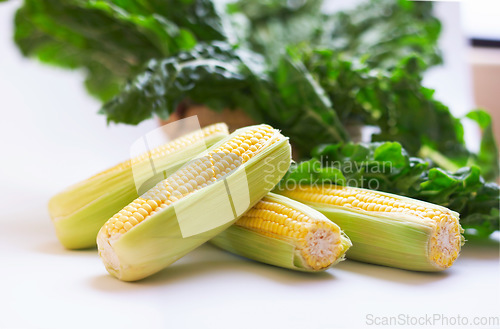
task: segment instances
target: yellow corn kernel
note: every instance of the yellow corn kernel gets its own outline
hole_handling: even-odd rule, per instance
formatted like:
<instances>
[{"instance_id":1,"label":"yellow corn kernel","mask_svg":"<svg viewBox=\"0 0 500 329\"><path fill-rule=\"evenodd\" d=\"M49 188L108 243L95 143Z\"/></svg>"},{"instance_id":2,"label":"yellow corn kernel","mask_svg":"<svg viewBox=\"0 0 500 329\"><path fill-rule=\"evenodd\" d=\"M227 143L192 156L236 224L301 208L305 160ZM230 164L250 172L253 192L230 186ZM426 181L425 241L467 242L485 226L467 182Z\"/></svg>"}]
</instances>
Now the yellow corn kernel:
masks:
<instances>
[{"instance_id":1,"label":"yellow corn kernel","mask_svg":"<svg viewBox=\"0 0 500 329\"><path fill-rule=\"evenodd\" d=\"M156 186L140 197L133 203L113 216L111 220L104 225L105 231L110 233L108 237L118 234L125 223L134 226L146 219L151 215L153 209L148 204L148 200L155 200L158 206L167 205L167 206L212 183L223 176L228 175L234 168L238 167L246 162L258 152L249 152L249 144L242 142L248 139L233 139L223 144L212 151L206 156L196 160L156 185ZM262 136L259 140L261 150L270 141L275 131L270 126L264 125L254 130ZM228 149L230 153L220 153L224 149ZM122 223L117 227L116 220ZM175 185L175 190L169 188ZM132 221L135 217L137 224ZM244 157L245 153L247 156L246 160ZM112 219L114 224L110 224Z\"/></svg>"},{"instance_id":2,"label":"yellow corn kernel","mask_svg":"<svg viewBox=\"0 0 500 329\"><path fill-rule=\"evenodd\" d=\"M305 205L279 195L269 193L243 216L231 227L212 240L211 242L225 250L256 260L274 265L302 271L316 271L325 270L342 259L346 251L351 245L350 241L343 233L337 225L330 221L322 214Z\"/></svg>"},{"instance_id":3,"label":"yellow corn kernel","mask_svg":"<svg viewBox=\"0 0 500 329\"><path fill-rule=\"evenodd\" d=\"M427 271L440 270L450 267L456 260L463 242L462 229L459 223L458 214L446 208L417 200L386 193L351 187L330 185L325 187L302 187L291 190L281 190L277 192L298 201L306 203L324 214L333 221L341 226L353 241L354 246L349 252L347 257L364 261L403 268ZM380 232L380 237L375 236Z\"/></svg>"},{"instance_id":4,"label":"yellow corn kernel","mask_svg":"<svg viewBox=\"0 0 500 329\"><path fill-rule=\"evenodd\" d=\"M89 179L111 173L122 171L130 168L139 163L146 161L151 161L168 156L168 155L205 138L212 135L221 133L227 136L228 129L226 123L217 123L183 136L165 144L157 147L134 158L123 162L93 176Z\"/></svg>"},{"instance_id":5,"label":"yellow corn kernel","mask_svg":"<svg viewBox=\"0 0 500 329\"><path fill-rule=\"evenodd\" d=\"M157 182L164 178L161 174L151 178L151 161L154 161L156 172L168 175L174 172L202 150L213 145L228 135L228 130L226 124L218 123L177 138L172 141L96 175L67 189L53 197L49 203L49 211L56 229L57 236L63 245L70 249L76 249L87 248L95 246L97 233L101 227L108 219L125 205L137 197L136 181L143 179L148 181L148 186Z\"/></svg>"},{"instance_id":6,"label":"yellow corn kernel","mask_svg":"<svg viewBox=\"0 0 500 329\"><path fill-rule=\"evenodd\" d=\"M110 218L100 231L97 240L99 252L108 271L119 279L129 281L141 279L166 267L190 251L219 233L233 223L277 184L288 168L290 161L290 147L288 139L268 125L258 125L240 129L159 183L154 187ZM257 136L257 151L250 151L251 138Z\"/></svg>"}]
</instances>

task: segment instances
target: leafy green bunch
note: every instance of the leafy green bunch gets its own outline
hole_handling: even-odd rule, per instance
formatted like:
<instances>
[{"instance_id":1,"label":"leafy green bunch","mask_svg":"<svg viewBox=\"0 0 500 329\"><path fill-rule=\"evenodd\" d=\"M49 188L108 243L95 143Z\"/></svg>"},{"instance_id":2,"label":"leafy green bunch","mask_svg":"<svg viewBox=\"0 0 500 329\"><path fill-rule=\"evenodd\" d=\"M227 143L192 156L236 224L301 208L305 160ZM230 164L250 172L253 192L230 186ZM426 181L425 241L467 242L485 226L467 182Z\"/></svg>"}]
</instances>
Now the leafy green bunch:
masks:
<instances>
[{"instance_id":1,"label":"leafy green bunch","mask_svg":"<svg viewBox=\"0 0 500 329\"><path fill-rule=\"evenodd\" d=\"M25 0L15 17L15 40L24 55L35 57L48 64L85 71L87 90L105 103L100 111L110 122L136 124L153 116L168 119L185 100L206 105L216 112L225 108L240 109L257 122L265 122L279 128L290 138L301 158L314 157L323 170L347 173L317 159L322 144L330 157L336 158L352 149L373 148L350 143L356 128L370 126L375 133L371 136L371 143L395 141L407 158L401 170L409 175L386 173L380 176L380 189L443 204L461 212L465 223L486 232L498 229L498 203L495 197L496 185L485 182L498 178L498 150L492 134L491 117L483 110L472 111L466 118L478 123L483 133L480 151L476 154L466 148L461 120L450 113L448 107L434 98L434 91L422 85L422 75L428 68L442 62L437 43L441 28L440 22L433 16L431 3L402 0L367 0L353 9L328 13L322 0L241 0L227 4L217 0ZM358 170L356 178L372 178L368 172ZM404 160L398 155L387 158L396 165ZM365 154L369 160L381 151Z\"/></svg>"},{"instance_id":2,"label":"leafy green bunch","mask_svg":"<svg viewBox=\"0 0 500 329\"><path fill-rule=\"evenodd\" d=\"M314 149L312 159L294 164L280 183L281 187L304 185L332 183L340 185L374 189L406 196L445 206L460 213L462 225L480 236L487 236L499 228L500 189L498 185L493 183L486 183L481 176L479 167L475 166L461 168L452 173L435 166L429 161L409 156L408 152L397 142L351 143L322 145Z\"/></svg>"}]
</instances>

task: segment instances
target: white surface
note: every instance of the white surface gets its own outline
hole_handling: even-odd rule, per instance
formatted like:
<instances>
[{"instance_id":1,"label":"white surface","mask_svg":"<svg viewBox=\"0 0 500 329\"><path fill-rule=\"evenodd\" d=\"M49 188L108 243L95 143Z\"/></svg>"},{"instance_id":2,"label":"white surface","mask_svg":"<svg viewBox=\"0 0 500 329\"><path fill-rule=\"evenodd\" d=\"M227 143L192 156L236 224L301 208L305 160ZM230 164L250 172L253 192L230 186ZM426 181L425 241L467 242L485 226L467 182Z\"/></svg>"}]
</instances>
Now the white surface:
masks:
<instances>
[{"instance_id":1,"label":"white surface","mask_svg":"<svg viewBox=\"0 0 500 329\"><path fill-rule=\"evenodd\" d=\"M50 68L20 57L11 42L11 19L16 1L0 5L0 144L1 148L0 179L0 329L135 328L364 328L367 314L378 316L396 316L401 313L416 316L439 314L450 317L458 316L499 316L500 270L498 259L498 242L485 246L472 243L465 246L462 255L453 268L441 274L422 274L346 261L325 273L312 275L296 273L244 260L207 246L198 249L158 275L134 284L119 282L108 275L94 250L75 252L66 251L57 242L46 208L50 196L67 186L127 158L130 143L157 125L153 120L138 127L113 126L106 128L104 117L95 114L99 104L84 94L78 74Z\"/></svg>"}]
</instances>

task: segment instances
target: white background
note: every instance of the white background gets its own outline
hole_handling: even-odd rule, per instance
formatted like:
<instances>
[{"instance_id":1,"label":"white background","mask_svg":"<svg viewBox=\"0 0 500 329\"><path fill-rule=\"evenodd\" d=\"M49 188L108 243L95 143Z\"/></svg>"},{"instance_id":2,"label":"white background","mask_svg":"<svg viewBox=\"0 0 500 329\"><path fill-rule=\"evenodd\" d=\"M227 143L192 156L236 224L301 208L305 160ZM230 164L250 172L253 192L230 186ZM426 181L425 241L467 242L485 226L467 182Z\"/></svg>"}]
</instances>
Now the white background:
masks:
<instances>
[{"instance_id":1,"label":"white background","mask_svg":"<svg viewBox=\"0 0 500 329\"><path fill-rule=\"evenodd\" d=\"M465 34L470 37L483 39L500 40L500 20L498 19L500 15L500 1L496 0L468 0L463 1L461 13L462 13L462 20Z\"/></svg>"},{"instance_id":2,"label":"white background","mask_svg":"<svg viewBox=\"0 0 500 329\"><path fill-rule=\"evenodd\" d=\"M133 141L158 125L153 119L137 127L106 126L105 118L96 114L99 104L84 93L80 74L44 66L34 61L22 58L11 42L11 21L18 1L0 4L0 312L0 329L141 328L364 328L367 314L378 316L396 316L401 313L416 316L439 314L446 316L499 316L500 269L498 258L498 242L471 242L466 245L456 265L444 273L423 274L347 261L324 273L316 274L301 274L248 261L208 246L201 247L158 275L137 283L122 283L107 275L95 250L72 252L64 250L57 242L46 208L48 198L67 186L88 177L128 157L128 149ZM444 32L447 66L433 71L426 78L427 85L439 88L438 96L460 114L472 105L467 71L463 63L463 42L455 25L447 25ZM456 24L458 9L457 5L448 3L437 8L448 24Z\"/></svg>"}]
</instances>

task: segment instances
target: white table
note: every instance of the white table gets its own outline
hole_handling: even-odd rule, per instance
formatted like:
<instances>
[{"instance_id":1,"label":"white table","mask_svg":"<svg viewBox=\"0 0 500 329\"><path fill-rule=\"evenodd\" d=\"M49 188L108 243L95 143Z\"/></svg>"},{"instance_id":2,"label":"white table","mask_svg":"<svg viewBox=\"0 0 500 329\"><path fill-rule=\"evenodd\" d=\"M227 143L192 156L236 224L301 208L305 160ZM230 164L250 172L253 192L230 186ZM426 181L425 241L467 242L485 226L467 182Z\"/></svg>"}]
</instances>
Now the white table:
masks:
<instances>
[{"instance_id":1,"label":"white table","mask_svg":"<svg viewBox=\"0 0 500 329\"><path fill-rule=\"evenodd\" d=\"M85 178L128 157L128 146L137 138L157 126L155 121L146 122L138 127L116 126L106 127L104 117L97 115L98 103L87 96L81 88L81 77L77 74L43 66L33 61L22 59L10 41L10 20L17 3L0 4L0 141L1 145L0 186L0 329L138 328L361 328L368 324L370 314L376 317L406 315L415 317L438 314L448 317L468 316L470 321L476 316L498 316L500 277L498 242L469 243L454 267L441 274L423 274L347 261L322 274L301 274L252 262L226 253L207 245L196 250L160 274L138 283L122 283L108 276L95 250L74 252L66 251L58 244L46 208L48 199L66 186Z\"/></svg>"}]
</instances>

